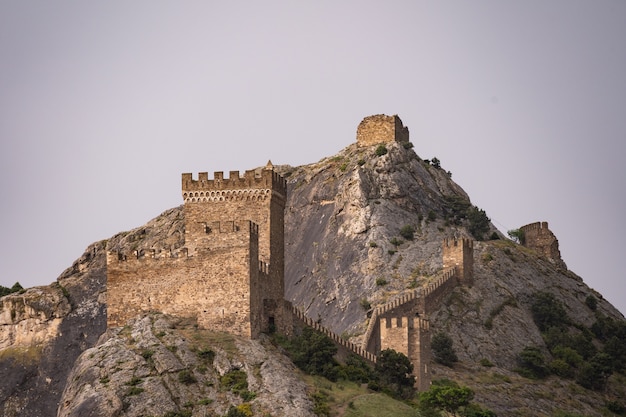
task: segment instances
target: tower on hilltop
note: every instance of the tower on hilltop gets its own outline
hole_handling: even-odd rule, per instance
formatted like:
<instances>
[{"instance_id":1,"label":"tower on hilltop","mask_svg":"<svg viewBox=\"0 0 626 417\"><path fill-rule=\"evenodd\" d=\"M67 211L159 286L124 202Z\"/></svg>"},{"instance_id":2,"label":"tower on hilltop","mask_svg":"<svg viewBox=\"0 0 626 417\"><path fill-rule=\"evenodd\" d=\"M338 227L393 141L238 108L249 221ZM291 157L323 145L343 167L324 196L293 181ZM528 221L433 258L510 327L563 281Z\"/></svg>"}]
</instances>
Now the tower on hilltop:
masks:
<instances>
[{"instance_id":1,"label":"tower on hilltop","mask_svg":"<svg viewBox=\"0 0 626 417\"><path fill-rule=\"evenodd\" d=\"M357 144L360 146L368 146L396 141L403 143L409 142L409 131L407 127L403 126L402 122L397 115L389 116L382 114L366 117L361 121L357 129Z\"/></svg>"}]
</instances>

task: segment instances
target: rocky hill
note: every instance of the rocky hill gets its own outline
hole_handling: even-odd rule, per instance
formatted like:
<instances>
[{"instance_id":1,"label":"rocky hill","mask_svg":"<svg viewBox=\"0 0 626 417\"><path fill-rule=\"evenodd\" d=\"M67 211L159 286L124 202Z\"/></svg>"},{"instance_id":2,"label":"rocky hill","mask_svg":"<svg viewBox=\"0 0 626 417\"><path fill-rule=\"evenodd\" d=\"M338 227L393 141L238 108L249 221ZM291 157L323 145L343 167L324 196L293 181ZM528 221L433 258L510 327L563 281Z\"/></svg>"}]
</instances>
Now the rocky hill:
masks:
<instances>
[{"instance_id":1,"label":"rocky hill","mask_svg":"<svg viewBox=\"0 0 626 417\"><path fill-rule=\"evenodd\" d=\"M624 316L561 263L503 237L436 160L426 162L415 153L410 142L389 142L384 147L351 145L333 156L309 165L276 167L288 181L288 201L285 213L285 297L311 317L354 343L361 343L371 309L430 283L442 269L442 239L464 237L478 239L474 246L474 285L456 288L429 318L434 333L443 332L451 337L459 360L452 368L432 363L434 378L450 378L474 389L477 402L501 415L605 415L607 403L626 398L626 378L614 372L603 389L588 390L570 378L552 375L544 379L530 379L517 374L519 353L527 347L537 347L547 360L553 359L549 344L532 314L538 294L549 294L563 310L567 331L601 350L606 342L589 331L601 317L623 322ZM254 392L254 414L275 416L312 415L313 406L306 388L285 356L268 342L217 336L160 315L146 316L120 329L106 330L106 251L155 246L178 248L184 244L183 210L179 207L167 211L145 225L89 246L83 255L52 284L3 297L0 315L0 409L3 416L117 416L164 415L168 412L193 411L193 415L224 415L231 405L241 405L246 392ZM232 390L223 377L243 370L248 388Z\"/></svg>"}]
</instances>

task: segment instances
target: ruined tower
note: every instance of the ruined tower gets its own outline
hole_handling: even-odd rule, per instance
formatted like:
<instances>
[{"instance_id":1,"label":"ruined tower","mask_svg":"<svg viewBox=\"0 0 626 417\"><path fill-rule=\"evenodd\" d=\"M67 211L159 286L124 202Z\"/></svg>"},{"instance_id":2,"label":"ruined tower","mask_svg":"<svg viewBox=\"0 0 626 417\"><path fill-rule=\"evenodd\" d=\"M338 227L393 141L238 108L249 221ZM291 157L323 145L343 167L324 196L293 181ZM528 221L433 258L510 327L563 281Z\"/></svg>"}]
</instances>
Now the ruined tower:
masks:
<instances>
[{"instance_id":1,"label":"ruined tower","mask_svg":"<svg viewBox=\"0 0 626 417\"><path fill-rule=\"evenodd\" d=\"M548 222L536 222L521 227L520 230L522 233L522 244L525 246L535 250L542 255L549 259L559 267L566 270L567 266L561 257L558 241L553 232L548 229Z\"/></svg>"},{"instance_id":2,"label":"ruined tower","mask_svg":"<svg viewBox=\"0 0 626 417\"><path fill-rule=\"evenodd\" d=\"M444 269L454 267L455 269L457 279L461 285L467 285L471 286L473 282L473 241L466 238L460 239L445 239L443 243L443 265Z\"/></svg>"},{"instance_id":3,"label":"ruined tower","mask_svg":"<svg viewBox=\"0 0 626 417\"><path fill-rule=\"evenodd\" d=\"M409 142L409 132L407 127L403 126L402 122L397 115L389 116L380 114L366 117L361 121L357 129L357 144L360 146L368 146L396 141L404 143Z\"/></svg>"}]
</instances>

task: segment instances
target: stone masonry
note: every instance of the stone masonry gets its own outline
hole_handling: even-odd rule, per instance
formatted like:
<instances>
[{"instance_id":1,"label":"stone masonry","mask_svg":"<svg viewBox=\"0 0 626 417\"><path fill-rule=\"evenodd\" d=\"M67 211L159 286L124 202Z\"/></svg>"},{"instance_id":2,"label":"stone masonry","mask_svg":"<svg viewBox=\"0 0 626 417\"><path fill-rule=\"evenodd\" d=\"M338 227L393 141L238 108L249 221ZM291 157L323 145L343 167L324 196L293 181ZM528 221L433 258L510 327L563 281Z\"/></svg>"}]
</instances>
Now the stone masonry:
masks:
<instances>
[{"instance_id":1,"label":"stone masonry","mask_svg":"<svg viewBox=\"0 0 626 417\"><path fill-rule=\"evenodd\" d=\"M373 363L381 350L391 348L406 355L413 363L417 389L426 391L430 384L429 364L432 360L428 315L458 284L471 285L473 281L473 248L471 240L445 240L442 249L444 270L441 276L421 291L416 290L372 311L370 322L361 346L354 345L310 319L284 299L284 211L287 191L286 180L276 173L270 161L264 169L246 171L242 178L238 171L231 171L226 179L222 172L216 172L211 180L205 171L194 180L191 174L182 174L182 191L185 219L185 247L176 251L160 250L149 248L127 253L108 252L107 257L107 326L123 326L131 318L154 311L197 320L199 327L255 338L263 332L275 330L289 335L301 325L310 326L330 337L344 354L354 353ZM409 142L409 133L398 116L375 115L364 118L358 127L357 140L359 146L370 146L392 141Z\"/></svg>"},{"instance_id":2,"label":"stone masonry","mask_svg":"<svg viewBox=\"0 0 626 417\"><path fill-rule=\"evenodd\" d=\"M357 129L357 142L359 146L370 146L395 141L404 143L409 141L409 133L408 128L403 126L402 122L397 115L389 116L380 114L366 117L362 120Z\"/></svg>"},{"instance_id":3,"label":"stone masonry","mask_svg":"<svg viewBox=\"0 0 626 417\"><path fill-rule=\"evenodd\" d=\"M553 232L549 230L547 222L536 222L521 227L520 230L523 236L521 243L525 246L533 249L553 262L559 267L566 270L567 266L561 257L558 241Z\"/></svg>"},{"instance_id":4,"label":"stone masonry","mask_svg":"<svg viewBox=\"0 0 626 417\"><path fill-rule=\"evenodd\" d=\"M242 178L237 171L231 171L228 180L218 171L210 181L207 173L200 173L196 181L191 174L182 174L182 188L185 218L185 247L176 253L149 251L136 251L132 254L109 253L107 257L107 326L119 326L137 315L153 311L197 319L199 326L255 338L262 332L273 328L289 332L291 315L284 299L284 210L286 196L286 182L269 163L264 169L247 171Z\"/></svg>"}]
</instances>

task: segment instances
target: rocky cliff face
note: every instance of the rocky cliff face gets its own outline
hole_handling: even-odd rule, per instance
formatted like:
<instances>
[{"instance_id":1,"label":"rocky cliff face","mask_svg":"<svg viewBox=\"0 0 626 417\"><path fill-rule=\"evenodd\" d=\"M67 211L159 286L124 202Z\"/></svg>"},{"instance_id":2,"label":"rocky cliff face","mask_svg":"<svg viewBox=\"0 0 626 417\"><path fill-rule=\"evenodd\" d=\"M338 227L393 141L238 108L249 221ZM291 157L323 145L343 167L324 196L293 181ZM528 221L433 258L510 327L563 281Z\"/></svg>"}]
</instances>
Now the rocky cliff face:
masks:
<instances>
[{"instance_id":1,"label":"rocky cliff face","mask_svg":"<svg viewBox=\"0 0 626 417\"><path fill-rule=\"evenodd\" d=\"M191 324L157 315L153 315L136 320L126 327L108 330L101 338L96 347L86 350L77 360L69 377L70 383L63 394L58 411L58 417L82 417L87 415L140 417L173 414L193 411L194 415L225 415L231 406L239 406L253 398L254 415L291 416L313 416L311 409L313 405L307 394L307 386L300 380L291 361L264 339L252 340L198 329Z\"/></svg>"},{"instance_id":2,"label":"rocky cliff face","mask_svg":"<svg viewBox=\"0 0 626 417\"><path fill-rule=\"evenodd\" d=\"M0 411L5 416L101 416L162 415L187 409L223 414L231 404L241 404L241 397L219 383L222 376L236 369L243 370L256 399L252 403L256 411L280 415L305 415L312 408L304 389L281 354L267 344L231 338L225 343L161 316L148 316L125 328L106 332L105 250L127 251L155 246L177 248L185 244L181 207L169 210L143 226L92 245L52 286L32 289L2 298L0 316ZM289 194L286 212L286 298L325 326L358 344L368 324L368 310L431 282L442 268L442 239L453 237L490 237L496 230L490 225L477 231L469 218L461 214L472 205L467 195L442 168L419 158L407 143L387 142L385 154L375 146L349 146L334 156L302 167L277 167L288 180ZM620 321L625 318L574 274L532 250L505 240L475 242L474 249L474 285L456 288L430 317L432 332L443 331L452 337L460 363L452 369L433 364L434 377L450 377L474 388L479 402L505 415L545 415L557 409L597 416L604 402L603 396L556 377L543 382L529 381L514 374L517 354L529 344L548 352L529 311L533 293L548 292L565 305L567 314L580 328L592 326L597 312ZM624 383L617 381L606 395L625 398ZM209 363L197 352L213 350L215 359ZM591 310L586 301L591 294L598 300L596 312ZM183 371L202 384L186 384Z\"/></svg>"}]
</instances>

